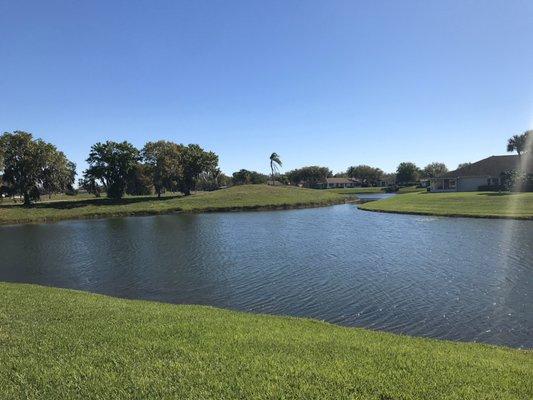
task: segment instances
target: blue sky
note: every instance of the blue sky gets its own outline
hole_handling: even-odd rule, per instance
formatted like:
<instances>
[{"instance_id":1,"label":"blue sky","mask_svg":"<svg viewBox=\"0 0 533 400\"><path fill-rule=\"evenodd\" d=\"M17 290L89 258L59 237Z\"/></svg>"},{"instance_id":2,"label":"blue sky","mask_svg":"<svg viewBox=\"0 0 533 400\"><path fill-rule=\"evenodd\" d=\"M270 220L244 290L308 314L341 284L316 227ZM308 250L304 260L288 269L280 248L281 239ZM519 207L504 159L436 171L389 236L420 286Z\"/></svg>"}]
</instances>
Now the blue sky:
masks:
<instances>
[{"instance_id":1,"label":"blue sky","mask_svg":"<svg viewBox=\"0 0 533 400\"><path fill-rule=\"evenodd\" d=\"M439 160L454 169L458 163L504 153L507 137L533 127L533 1L250 1L40 1L0 0L0 131L25 130L55 144L83 169L91 143L107 140L128 140L140 148L146 141L161 139L198 144L219 154L221 167L227 174L241 168L268 171L268 156L273 150L281 154L285 169L314 164L325 165L338 172L350 165L370 164L392 172L400 161L414 161L420 166Z\"/></svg>"}]
</instances>

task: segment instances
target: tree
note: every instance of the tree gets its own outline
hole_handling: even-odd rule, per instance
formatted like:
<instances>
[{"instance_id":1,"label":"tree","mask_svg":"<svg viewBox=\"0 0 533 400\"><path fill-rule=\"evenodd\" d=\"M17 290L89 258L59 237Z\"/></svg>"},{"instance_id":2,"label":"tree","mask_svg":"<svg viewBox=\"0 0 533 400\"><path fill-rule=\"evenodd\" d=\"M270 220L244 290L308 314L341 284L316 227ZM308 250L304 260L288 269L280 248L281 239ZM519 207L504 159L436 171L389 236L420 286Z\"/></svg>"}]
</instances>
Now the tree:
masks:
<instances>
[{"instance_id":1,"label":"tree","mask_svg":"<svg viewBox=\"0 0 533 400\"><path fill-rule=\"evenodd\" d=\"M210 171L205 171L200 174L198 178L197 187L198 190L211 191L216 190L224 186L229 186L231 179L227 176L218 168L215 169Z\"/></svg>"},{"instance_id":2,"label":"tree","mask_svg":"<svg viewBox=\"0 0 533 400\"><path fill-rule=\"evenodd\" d=\"M466 162L464 163L460 163L457 168L458 169L464 168L472 164L471 162Z\"/></svg>"},{"instance_id":3,"label":"tree","mask_svg":"<svg viewBox=\"0 0 533 400\"><path fill-rule=\"evenodd\" d=\"M206 152L198 144L190 144L190 145L182 147L180 154L180 163L182 175L179 183L181 192L185 195L190 195L191 191L195 189L197 180L201 173L215 170L218 165L218 156L212 152Z\"/></svg>"},{"instance_id":4,"label":"tree","mask_svg":"<svg viewBox=\"0 0 533 400\"><path fill-rule=\"evenodd\" d=\"M86 177L78 180L78 186L89 193L90 194L94 194L96 198L97 197L100 197L103 190L102 186L98 184L94 178L90 178Z\"/></svg>"},{"instance_id":5,"label":"tree","mask_svg":"<svg viewBox=\"0 0 533 400\"><path fill-rule=\"evenodd\" d=\"M46 151L46 157L48 157L47 164L48 167L43 170L42 191L50 196L54 193L62 192L70 190L73 190L72 185L74 183L76 174L76 164L68 160L62 152L56 150L54 146L47 144L49 147Z\"/></svg>"},{"instance_id":6,"label":"tree","mask_svg":"<svg viewBox=\"0 0 533 400\"><path fill-rule=\"evenodd\" d=\"M86 161L90 166L84 173L84 179L89 181L100 182L105 189L109 198L119 199L123 197L126 189L128 178L129 178L140 159L139 151L131 144L125 141L120 143L110 141L103 143L100 142L93 145Z\"/></svg>"},{"instance_id":7,"label":"tree","mask_svg":"<svg viewBox=\"0 0 533 400\"><path fill-rule=\"evenodd\" d=\"M154 190L154 186L152 182L151 174L148 166L144 164L138 163L134 167L128 176L127 180L126 189L126 193L130 195L148 195L152 194Z\"/></svg>"},{"instance_id":8,"label":"tree","mask_svg":"<svg viewBox=\"0 0 533 400\"><path fill-rule=\"evenodd\" d=\"M275 176L278 172L279 168L280 167L282 166L282 162L278 154L274 152L270 156L271 179L271 181L273 185L275 180Z\"/></svg>"},{"instance_id":9,"label":"tree","mask_svg":"<svg viewBox=\"0 0 533 400\"><path fill-rule=\"evenodd\" d=\"M363 184L368 185L375 186L382 179L383 173L382 169L372 167L367 165L359 165L357 166L353 166L348 168L347 173L348 177L349 177L361 180Z\"/></svg>"},{"instance_id":10,"label":"tree","mask_svg":"<svg viewBox=\"0 0 533 400\"><path fill-rule=\"evenodd\" d=\"M169 191L177 189L180 178L182 174L181 167L181 153L184 146L168 141L159 141L155 142L147 142L141 153L144 161L148 167L156 194L160 197L162 192L169 189Z\"/></svg>"},{"instance_id":11,"label":"tree","mask_svg":"<svg viewBox=\"0 0 533 400\"><path fill-rule=\"evenodd\" d=\"M0 138L1 169L3 170L3 184L10 188L10 194L23 196L25 206L29 206L34 201L39 199L41 192L53 193L66 190L73 184L75 175L75 165L67 159L65 155L53 145L40 139L34 140L31 133L20 131L15 131L11 133L5 132Z\"/></svg>"},{"instance_id":12,"label":"tree","mask_svg":"<svg viewBox=\"0 0 533 400\"><path fill-rule=\"evenodd\" d=\"M304 186L311 187L316 186L316 184L323 182L327 178L332 176L332 173L330 169L326 167L316 166L308 166L286 172L285 176L286 175L291 184L298 185L302 182Z\"/></svg>"},{"instance_id":13,"label":"tree","mask_svg":"<svg viewBox=\"0 0 533 400\"><path fill-rule=\"evenodd\" d=\"M519 135L515 135L508 139L507 147L507 151L510 152L516 151L520 155L524 152L531 151L533 147L533 130L529 130Z\"/></svg>"},{"instance_id":14,"label":"tree","mask_svg":"<svg viewBox=\"0 0 533 400\"><path fill-rule=\"evenodd\" d=\"M448 172L448 170L445 164L443 163L438 162L434 162L425 166L423 170L423 176L427 178L433 178L444 174Z\"/></svg>"},{"instance_id":15,"label":"tree","mask_svg":"<svg viewBox=\"0 0 533 400\"><path fill-rule=\"evenodd\" d=\"M401 184L405 184L417 181L419 177L419 169L414 163L410 162L401 162L397 168L396 175L396 179L397 183Z\"/></svg>"},{"instance_id":16,"label":"tree","mask_svg":"<svg viewBox=\"0 0 533 400\"><path fill-rule=\"evenodd\" d=\"M244 169L240 170L232 174L232 182L234 185L255 184L265 184L268 180L268 176L264 174L255 171L251 171Z\"/></svg>"}]
</instances>

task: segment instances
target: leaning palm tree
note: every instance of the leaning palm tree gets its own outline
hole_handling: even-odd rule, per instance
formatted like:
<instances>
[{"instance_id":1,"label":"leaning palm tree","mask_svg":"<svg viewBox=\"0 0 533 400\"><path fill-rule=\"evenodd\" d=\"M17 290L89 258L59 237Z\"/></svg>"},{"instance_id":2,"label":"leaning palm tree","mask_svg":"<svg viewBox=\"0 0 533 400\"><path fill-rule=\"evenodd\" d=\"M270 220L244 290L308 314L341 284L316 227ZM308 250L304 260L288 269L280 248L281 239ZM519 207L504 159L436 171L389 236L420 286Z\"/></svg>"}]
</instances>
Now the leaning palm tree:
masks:
<instances>
[{"instance_id":1,"label":"leaning palm tree","mask_svg":"<svg viewBox=\"0 0 533 400\"><path fill-rule=\"evenodd\" d=\"M272 185L274 185L274 179L275 175L278 171L278 167L282 167L282 162L279 156L276 152L275 152L270 155L271 180Z\"/></svg>"}]
</instances>

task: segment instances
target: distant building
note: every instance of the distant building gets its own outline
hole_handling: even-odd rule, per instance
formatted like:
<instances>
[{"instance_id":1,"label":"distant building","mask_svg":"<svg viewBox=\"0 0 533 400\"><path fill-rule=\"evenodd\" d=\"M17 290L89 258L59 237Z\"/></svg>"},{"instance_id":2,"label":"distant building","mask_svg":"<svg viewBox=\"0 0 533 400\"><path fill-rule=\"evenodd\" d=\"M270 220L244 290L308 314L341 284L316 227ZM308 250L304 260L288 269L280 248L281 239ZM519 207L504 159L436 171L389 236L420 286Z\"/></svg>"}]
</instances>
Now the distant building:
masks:
<instances>
[{"instance_id":1,"label":"distant building","mask_svg":"<svg viewBox=\"0 0 533 400\"><path fill-rule=\"evenodd\" d=\"M353 188L361 185L361 181L351 178L333 177L335 178L326 178L324 181L317 184L317 188L325 189L338 188Z\"/></svg>"},{"instance_id":2,"label":"distant building","mask_svg":"<svg viewBox=\"0 0 533 400\"><path fill-rule=\"evenodd\" d=\"M492 156L453 171L447 173L435 178L430 178L430 192L454 192L477 191L481 187L498 187L502 184L501 179L501 174L507 171L520 169L520 156L516 155L505 155L501 156ZM533 173L533 160L531 156L527 166L521 166L526 168L526 173Z\"/></svg>"}]
</instances>

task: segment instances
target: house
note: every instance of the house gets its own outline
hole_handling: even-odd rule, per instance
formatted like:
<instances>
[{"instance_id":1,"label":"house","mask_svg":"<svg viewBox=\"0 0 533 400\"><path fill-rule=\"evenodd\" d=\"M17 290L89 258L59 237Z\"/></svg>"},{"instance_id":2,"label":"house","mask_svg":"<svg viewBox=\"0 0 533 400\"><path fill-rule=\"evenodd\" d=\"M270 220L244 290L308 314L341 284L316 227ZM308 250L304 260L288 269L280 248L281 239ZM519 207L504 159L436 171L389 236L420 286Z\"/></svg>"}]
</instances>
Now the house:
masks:
<instances>
[{"instance_id":1,"label":"house","mask_svg":"<svg viewBox=\"0 0 533 400\"><path fill-rule=\"evenodd\" d=\"M492 156L458 169L434 178L430 178L430 192L454 192L477 191L481 187L498 187L502 184L501 179L501 174L510 170L525 169L527 173L533 173L533 160L530 156L526 166L520 164L521 160L519 155L504 155L502 156Z\"/></svg>"},{"instance_id":2,"label":"house","mask_svg":"<svg viewBox=\"0 0 533 400\"><path fill-rule=\"evenodd\" d=\"M361 186L361 182L352 178L348 178L334 177L332 178L326 178L324 181L317 184L317 188L325 189L338 188L352 188L357 186Z\"/></svg>"}]
</instances>

